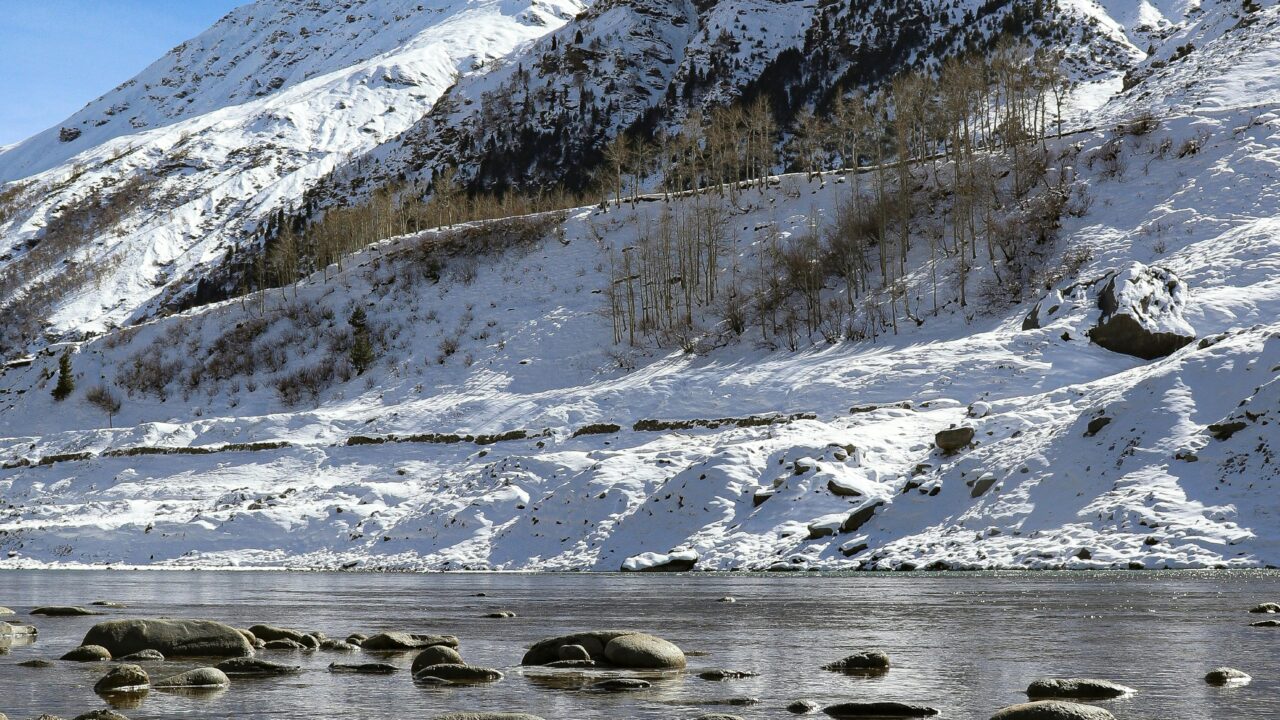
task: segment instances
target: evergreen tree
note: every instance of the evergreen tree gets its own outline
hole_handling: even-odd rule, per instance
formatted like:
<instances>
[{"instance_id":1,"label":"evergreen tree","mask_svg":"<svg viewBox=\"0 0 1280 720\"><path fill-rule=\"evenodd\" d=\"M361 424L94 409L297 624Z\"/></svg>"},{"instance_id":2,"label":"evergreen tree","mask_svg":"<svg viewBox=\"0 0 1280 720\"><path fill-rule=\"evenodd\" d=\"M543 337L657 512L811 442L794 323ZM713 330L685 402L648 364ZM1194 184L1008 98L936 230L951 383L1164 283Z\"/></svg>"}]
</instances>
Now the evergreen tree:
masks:
<instances>
[{"instance_id":1,"label":"evergreen tree","mask_svg":"<svg viewBox=\"0 0 1280 720\"><path fill-rule=\"evenodd\" d=\"M71 356L69 348L62 355L59 360L59 368L57 385L52 392L53 398L57 401L62 401L71 395L75 388L74 380L72 375Z\"/></svg>"},{"instance_id":2,"label":"evergreen tree","mask_svg":"<svg viewBox=\"0 0 1280 720\"><path fill-rule=\"evenodd\" d=\"M349 354L349 358L358 375L362 375L372 365L376 358L368 330L366 312L360 307L355 307L349 319L349 323L352 327L353 339Z\"/></svg>"}]
</instances>

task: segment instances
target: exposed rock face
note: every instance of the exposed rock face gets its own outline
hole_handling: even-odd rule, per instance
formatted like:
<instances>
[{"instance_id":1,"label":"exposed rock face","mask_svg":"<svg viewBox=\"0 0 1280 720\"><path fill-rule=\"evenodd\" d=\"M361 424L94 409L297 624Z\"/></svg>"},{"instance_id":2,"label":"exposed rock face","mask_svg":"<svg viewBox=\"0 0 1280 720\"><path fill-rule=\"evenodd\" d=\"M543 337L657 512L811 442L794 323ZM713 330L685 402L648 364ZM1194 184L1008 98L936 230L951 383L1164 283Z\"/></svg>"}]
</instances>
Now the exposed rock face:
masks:
<instances>
[{"instance_id":1,"label":"exposed rock face","mask_svg":"<svg viewBox=\"0 0 1280 720\"><path fill-rule=\"evenodd\" d=\"M883 502L875 502L851 513L841 525L840 530L841 533L850 533L855 532L872 519L875 515L879 508L883 506Z\"/></svg>"},{"instance_id":2,"label":"exposed rock face","mask_svg":"<svg viewBox=\"0 0 1280 720\"><path fill-rule=\"evenodd\" d=\"M1092 341L1109 350L1149 360L1167 356L1195 340L1195 331L1182 317L1187 294L1186 285L1173 273L1163 268L1151 267L1135 262L1126 269L1104 278L1097 303L1103 314L1088 334Z\"/></svg>"},{"instance_id":3,"label":"exposed rock face","mask_svg":"<svg viewBox=\"0 0 1280 720\"><path fill-rule=\"evenodd\" d=\"M243 657L253 655L253 650L246 638L233 628L218 622L199 620L114 620L96 624L85 636L82 645L99 645L105 648L114 656L123 656L149 649L157 650L167 657Z\"/></svg>"},{"instance_id":4,"label":"exposed rock face","mask_svg":"<svg viewBox=\"0 0 1280 720\"><path fill-rule=\"evenodd\" d=\"M993 715L991 720L1116 720L1109 711L1098 707L1067 702L1053 701L1039 701L1006 707Z\"/></svg>"},{"instance_id":5,"label":"exposed rock face","mask_svg":"<svg viewBox=\"0 0 1280 720\"><path fill-rule=\"evenodd\" d=\"M1113 698L1131 694L1135 692L1132 688L1106 680L1082 678L1055 678L1037 680L1029 685L1027 691L1028 697L1034 699L1046 698L1101 699Z\"/></svg>"}]
</instances>

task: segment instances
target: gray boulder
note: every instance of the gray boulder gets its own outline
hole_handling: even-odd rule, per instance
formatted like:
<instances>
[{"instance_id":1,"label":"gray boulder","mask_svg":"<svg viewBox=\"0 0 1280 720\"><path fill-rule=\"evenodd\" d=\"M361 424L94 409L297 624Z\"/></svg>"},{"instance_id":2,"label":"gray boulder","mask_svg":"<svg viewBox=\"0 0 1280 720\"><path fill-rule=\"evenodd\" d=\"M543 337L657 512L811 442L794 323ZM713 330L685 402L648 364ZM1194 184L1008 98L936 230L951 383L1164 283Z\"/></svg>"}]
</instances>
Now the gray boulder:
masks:
<instances>
[{"instance_id":1,"label":"gray boulder","mask_svg":"<svg viewBox=\"0 0 1280 720\"><path fill-rule=\"evenodd\" d=\"M447 646L439 645L426 648L417 655L412 664L411 671L416 675L422 669L429 666L446 664L463 665L465 661L457 650Z\"/></svg>"},{"instance_id":2,"label":"gray boulder","mask_svg":"<svg viewBox=\"0 0 1280 720\"><path fill-rule=\"evenodd\" d=\"M99 709L76 716L75 720L129 720L127 717L120 713L110 709Z\"/></svg>"},{"instance_id":3,"label":"gray boulder","mask_svg":"<svg viewBox=\"0 0 1280 720\"><path fill-rule=\"evenodd\" d=\"M454 713L437 716L432 720L544 720L540 716L522 713L467 713Z\"/></svg>"},{"instance_id":4,"label":"gray boulder","mask_svg":"<svg viewBox=\"0 0 1280 720\"><path fill-rule=\"evenodd\" d=\"M886 653L880 650L873 649L853 654L842 659L823 666L827 670L842 672L876 672L887 671L890 666L890 658Z\"/></svg>"},{"instance_id":5,"label":"gray boulder","mask_svg":"<svg viewBox=\"0 0 1280 720\"><path fill-rule=\"evenodd\" d=\"M1089 339L1108 350L1149 360L1167 356L1195 340L1195 331L1185 320L1182 313L1187 295L1186 285L1169 270L1134 262L1129 268L1106 277L1098 297L1098 305L1102 313L1095 326L1088 331Z\"/></svg>"},{"instance_id":6,"label":"gray boulder","mask_svg":"<svg viewBox=\"0 0 1280 720\"><path fill-rule=\"evenodd\" d=\"M495 682L503 679L504 675L499 670L458 663L443 663L441 664L429 665L418 668L413 673L415 678L436 678L453 683L482 683Z\"/></svg>"},{"instance_id":7,"label":"gray boulder","mask_svg":"<svg viewBox=\"0 0 1280 720\"><path fill-rule=\"evenodd\" d=\"M343 641L334 639L327 639L320 641L319 650L331 652L358 652L361 648L357 645Z\"/></svg>"},{"instance_id":8,"label":"gray boulder","mask_svg":"<svg viewBox=\"0 0 1280 720\"><path fill-rule=\"evenodd\" d=\"M0 622L0 637L23 637L34 636L38 634L37 629L33 626L22 623L16 623Z\"/></svg>"},{"instance_id":9,"label":"gray boulder","mask_svg":"<svg viewBox=\"0 0 1280 720\"><path fill-rule=\"evenodd\" d=\"M1257 621L1250 624L1253 627L1280 627L1280 620L1269 619L1269 620Z\"/></svg>"},{"instance_id":10,"label":"gray boulder","mask_svg":"<svg viewBox=\"0 0 1280 720\"><path fill-rule=\"evenodd\" d=\"M89 662L108 661L112 659L112 654L105 648L98 645L85 645L76 648L63 655L60 659L65 661L80 662Z\"/></svg>"},{"instance_id":11,"label":"gray boulder","mask_svg":"<svg viewBox=\"0 0 1280 720\"><path fill-rule=\"evenodd\" d=\"M448 635L432 635L412 634L400 632L389 632L376 634L365 639L360 645L363 649L371 651L404 651L424 648L438 645L442 645L456 648L459 643L456 637Z\"/></svg>"},{"instance_id":12,"label":"gray boulder","mask_svg":"<svg viewBox=\"0 0 1280 720\"><path fill-rule=\"evenodd\" d=\"M842 523L839 531L844 534L856 532L874 517L879 509L885 504L882 502L876 502L865 506L851 513Z\"/></svg>"},{"instance_id":13,"label":"gray boulder","mask_svg":"<svg viewBox=\"0 0 1280 720\"><path fill-rule=\"evenodd\" d=\"M163 654L153 649L146 649L117 659L122 662L164 662L165 658Z\"/></svg>"},{"instance_id":14,"label":"gray boulder","mask_svg":"<svg viewBox=\"0 0 1280 720\"><path fill-rule=\"evenodd\" d=\"M611 692L621 692L639 690L650 688L652 685L649 681L633 678L612 678L591 684L591 689L600 691Z\"/></svg>"},{"instance_id":15,"label":"gray boulder","mask_svg":"<svg viewBox=\"0 0 1280 720\"><path fill-rule=\"evenodd\" d=\"M896 702L849 702L824 707L823 712L831 717L840 719L847 718L914 718L929 717L939 714L938 710L932 707Z\"/></svg>"},{"instance_id":16,"label":"gray boulder","mask_svg":"<svg viewBox=\"0 0 1280 720\"><path fill-rule=\"evenodd\" d=\"M337 663L331 663L328 668L329 672L334 673L377 674L392 674L398 672L399 668L388 663L339 664Z\"/></svg>"},{"instance_id":17,"label":"gray boulder","mask_svg":"<svg viewBox=\"0 0 1280 720\"><path fill-rule=\"evenodd\" d=\"M32 610L30 614L51 617L68 617L100 615L104 613L87 609L82 607L68 606L49 606L47 607L40 607Z\"/></svg>"},{"instance_id":18,"label":"gray boulder","mask_svg":"<svg viewBox=\"0 0 1280 720\"><path fill-rule=\"evenodd\" d=\"M90 628L81 645L102 645L115 656L123 656L148 649L156 650L168 657L238 657L251 656L254 652L247 639L232 627L217 622L201 620L113 620L100 623Z\"/></svg>"},{"instance_id":19,"label":"gray boulder","mask_svg":"<svg viewBox=\"0 0 1280 720\"><path fill-rule=\"evenodd\" d=\"M686 666L685 654L674 644L652 635L640 633L617 636L608 642L604 650L605 659L613 665L624 668L647 669L680 669Z\"/></svg>"},{"instance_id":20,"label":"gray boulder","mask_svg":"<svg viewBox=\"0 0 1280 720\"><path fill-rule=\"evenodd\" d=\"M1259 614L1275 614L1280 613L1280 603L1268 602L1257 605L1250 609L1250 613Z\"/></svg>"},{"instance_id":21,"label":"gray boulder","mask_svg":"<svg viewBox=\"0 0 1280 720\"><path fill-rule=\"evenodd\" d=\"M1036 680L1029 685L1026 692L1029 698L1033 699L1108 699L1133 694L1135 689L1106 680L1083 678L1051 678Z\"/></svg>"},{"instance_id":22,"label":"gray boulder","mask_svg":"<svg viewBox=\"0 0 1280 720\"><path fill-rule=\"evenodd\" d=\"M821 707L817 702L806 699L799 699L790 703L785 707L788 711L794 714L807 714L821 709Z\"/></svg>"},{"instance_id":23,"label":"gray boulder","mask_svg":"<svg viewBox=\"0 0 1280 720\"><path fill-rule=\"evenodd\" d=\"M300 672L300 667L281 664L253 658L237 658L224 661L214 666L228 676L237 676L260 677L295 674Z\"/></svg>"},{"instance_id":24,"label":"gray boulder","mask_svg":"<svg viewBox=\"0 0 1280 720\"><path fill-rule=\"evenodd\" d=\"M604 647L615 638L624 635L635 634L635 630L605 630L601 631L592 631L544 639L534 644L523 656L521 665L545 665L560 660L559 651L562 646L577 645L585 649L592 660L604 660Z\"/></svg>"},{"instance_id":25,"label":"gray boulder","mask_svg":"<svg viewBox=\"0 0 1280 720\"><path fill-rule=\"evenodd\" d=\"M248 627L248 632L253 636L266 642L285 639L291 640L305 645L304 639L308 634L294 629L284 628L261 624Z\"/></svg>"},{"instance_id":26,"label":"gray boulder","mask_svg":"<svg viewBox=\"0 0 1280 720\"><path fill-rule=\"evenodd\" d=\"M13 610L7 607L0 606L0 616L9 616L17 614Z\"/></svg>"},{"instance_id":27,"label":"gray boulder","mask_svg":"<svg viewBox=\"0 0 1280 720\"><path fill-rule=\"evenodd\" d=\"M1105 709L1093 706L1061 701L1039 701L1009 706L992 715L991 720L1115 720L1114 716Z\"/></svg>"},{"instance_id":28,"label":"gray boulder","mask_svg":"<svg viewBox=\"0 0 1280 720\"><path fill-rule=\"evenodd\" d=\"M559 648L558 655L560 661L591 661L591 656L585 647L578 645L564 645Z\"/></svg>"},{"instance_id":29,"label":"gray boulder","mask_svg":"<svg viewBox=\"0 0 1280 720\"><path fill-rule=\"evenodd\" d=\"M262 646L264 649L271 650L298 651L311 649L306 645L296 640L285 638L266 641Z\"/></svg>"},{"instance_id":30,"label":"gray boulder","mask_svg":"<svg viewBox=\"0 0 1280 720\"><path fill-rule=\"evenodd\" d=\"M55 667L55 663L44 659L33 659L17 663L20 666L30 668L50 668Z\"/></svg>"},{"instance_id":31,"label":"gray boulder","mask_svg":"<svg viewBox=\"0 0 1280 720\"><path fill-rule=\"evenodd\" d=\"M144 691L151 684L148 674L140 666L129 664L123 664L112 669L95 683L94 692L101 694L136 692Z\"/></svg>"},{"instance_id":32,"label":"gray boulder","mask_svg":"<svg viewBox=\"0 0 1280 720\"><path fill-rule=\"evenodd\" d=\"M698 678L709 681L722 681L736 679L740 679L759 676L757 672L723 669L713 669L698 673Z\"/></svg>"},{"instance_id":33,"label":"gray boulder","mask_svg":"<svg viewBox=\"0 0 1280 720\"><path fill-rule=\"evenodd\" d=\"M740 716L724 713L708 713L697 716L694 720L746 720Z\"/></svg>"},{"instance_id":34,"label":"gray boulder","mask_svg":"<svg viewBox=\"0 0 1280 720\"><path fill-rule=\"evenodd\" d=\"M975 434L975 429L971 427L958 427L942 430L935 434L935 445L945 453L953 453L968 447L973 441Z\"/></svg>"},{"instance_id":35,"label":"gray boulder","mask_svg":"<svg viewBox=\"0 0 1280 720\"><path fill-rule=\"evenodd\" d=\"M211 667L204 667L195 669L155 681L152 685L156 688L205 688L226 687L230 685L230 678L219 669Z\"/></svg>"},{"instance_id":36,"label":"gray boulder","mask_svg":"<svg viewBox=\"0 0 1280 720\"><path fill-rule=\"evenodd\" d=\"M1226 667L1219 667L1208 672L1205 677L1205 680L1208 684L1220 686L1229 685L1241 685L1249 683L1252 679L1250 675L1237 669Z\"/></svg>"}]
</instances>

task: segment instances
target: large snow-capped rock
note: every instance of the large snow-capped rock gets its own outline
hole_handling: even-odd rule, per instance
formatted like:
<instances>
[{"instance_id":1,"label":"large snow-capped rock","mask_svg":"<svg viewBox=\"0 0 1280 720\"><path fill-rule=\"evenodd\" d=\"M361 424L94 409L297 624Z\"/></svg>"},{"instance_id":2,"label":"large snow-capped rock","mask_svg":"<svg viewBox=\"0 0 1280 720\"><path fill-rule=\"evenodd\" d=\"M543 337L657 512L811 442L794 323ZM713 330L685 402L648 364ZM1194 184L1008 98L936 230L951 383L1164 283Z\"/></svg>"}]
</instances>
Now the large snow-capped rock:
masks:
<instances>
[{"instance_id":1,"label":"large snow-capped rock","mask_svg":"<svg viewBox=\"0 0 1280 720\"><path fill-rule=\"evenodd\" d=\"M1186 285L1171 272L1165 269L1135 263L1128 268L1105 279L1098 294L1098 302L1102 315L1089 333L1090 340L1109 350L1150 360L1169 355L1194 341L1196 332L1182 317L1187 290Z\"/></svg>"}]
</instances>

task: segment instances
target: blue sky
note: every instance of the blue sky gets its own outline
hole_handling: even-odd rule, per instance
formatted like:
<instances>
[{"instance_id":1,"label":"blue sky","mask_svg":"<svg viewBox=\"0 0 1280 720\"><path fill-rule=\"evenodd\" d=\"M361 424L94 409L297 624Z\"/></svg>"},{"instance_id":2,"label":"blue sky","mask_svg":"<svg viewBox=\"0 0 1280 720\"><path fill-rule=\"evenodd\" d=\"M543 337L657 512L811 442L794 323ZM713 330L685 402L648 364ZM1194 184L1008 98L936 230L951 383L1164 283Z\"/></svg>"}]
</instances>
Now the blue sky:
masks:
<instances>
[{"instance_id":1,"label":"blue sky","mask_svg":"<svg viewBox=\"0 0 1280 720\"><path fill-rule=\"evenodd\" d=\"M0 0L0 146L16 142L58 123L94 99L128 79L176 45L202 32L233 8L248 0Z\"/></svg>"}]
</instances>

